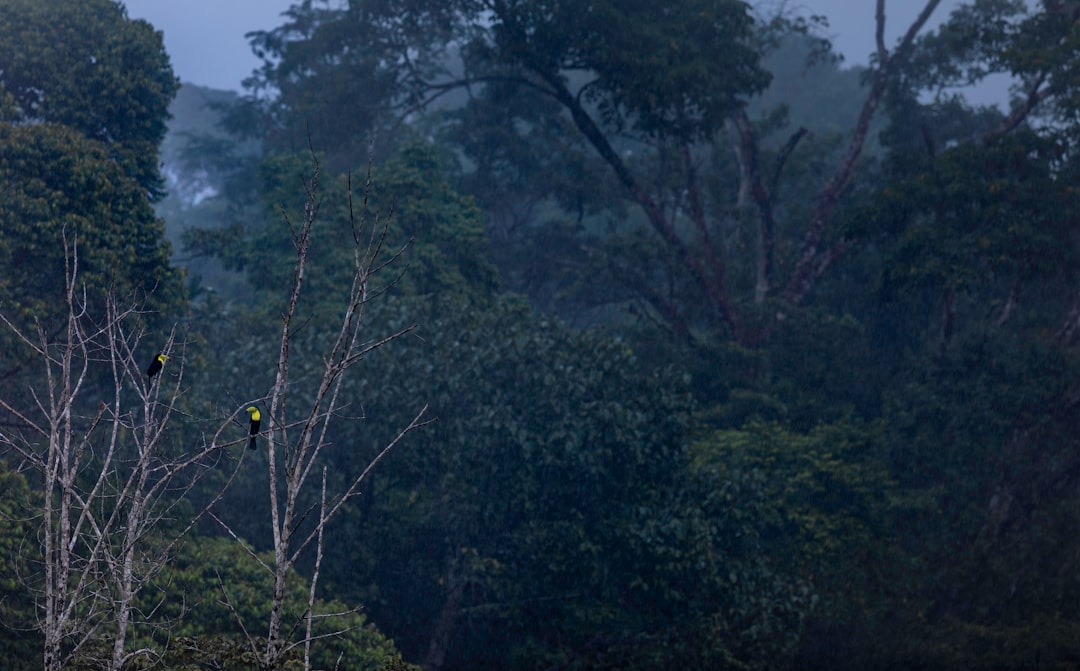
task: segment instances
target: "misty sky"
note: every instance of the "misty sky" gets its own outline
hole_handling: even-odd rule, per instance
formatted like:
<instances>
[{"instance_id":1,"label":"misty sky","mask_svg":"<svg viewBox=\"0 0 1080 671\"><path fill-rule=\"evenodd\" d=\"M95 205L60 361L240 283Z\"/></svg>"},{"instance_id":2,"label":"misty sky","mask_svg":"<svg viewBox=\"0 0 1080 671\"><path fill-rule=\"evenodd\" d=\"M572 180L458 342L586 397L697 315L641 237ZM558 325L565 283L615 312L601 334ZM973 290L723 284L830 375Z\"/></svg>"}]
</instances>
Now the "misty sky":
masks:
<instances>
[{"instance_id":1,"label":"misty sky","mask_svg":"<svg viewBox=\"0 0 1080 671\"><path fill-rule=\"evenodd\" d=\"M243 35L248 31L272 28L282 23L281 13L292 4L292 0L186 0L182 3L171 0L124 0L130 17L146 19L164 33L165 44L175 72L184 81L214 88L240 90L242 81L258 65ZM758 3L764 8L782 6L806 15L817 14L827 16L829 23L829 34L837 50L844 55L846 64L865 63L874 46L873 39L874 0L764 0ZM888 41L891 46L917 14L923 3L910 0L891 0L886 3ZM937 21L943 20L961 0L944 0L934 16Z\"/></svg>"}]
</instances>

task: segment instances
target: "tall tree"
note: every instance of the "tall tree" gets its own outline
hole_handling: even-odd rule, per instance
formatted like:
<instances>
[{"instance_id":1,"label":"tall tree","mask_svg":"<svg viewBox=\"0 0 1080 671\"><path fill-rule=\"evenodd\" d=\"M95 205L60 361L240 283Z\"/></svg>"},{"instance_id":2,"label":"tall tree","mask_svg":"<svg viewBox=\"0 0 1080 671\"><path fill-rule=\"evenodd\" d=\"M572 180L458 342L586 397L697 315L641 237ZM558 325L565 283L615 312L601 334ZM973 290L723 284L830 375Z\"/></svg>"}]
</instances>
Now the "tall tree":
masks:
<instances>
[{"instance_id":1,"label":"tall tree","mask_svg":"<svg viewBox=\"0 0 1080 671\"><path fill-rule=\"evenodd\" d=\"M121 167L109 158L106 146L88 139L68 127L51 124L20 126L0 124L0 260L7 272L0 279L0 295L9 318L24 328L33 328L34 320L49 334L60 333L66 324L65 239L77 243L80 255L80 281L95 312L102 312L109 294L148 303L147 323L159 326L185 304L180 272L169 263L169 246L163 236L163 223L156 218L143 188L125 176ZM0 367L0 375L14 375L24 364L22 344L6 335Z\"/></svg>"},{"instance_id":2,"label":"tall tree","mask_svg":"<svg viewBox=\"0 0 1080 671\"><path fill-rule=\"evenodd\" d=\"M651 371L624 343L601 332L580 332L529 314L524 305L500 304L490 308L449 312L421 323L420 338L405 341L406 357L381 353L370 361L372 375L345 388L373 415L403 417L397 399L425 391L440 421L404 447L372 477L371 493L346 510L350 534L326 553L326 575L339 591L356 594L401 648L429 669L475 668L501 663L520 668L670 668L678 664L710 666L735 658L750 667L773 664L789 653L809 601L797 578L774 562L758 533L769 513L764 492L751 480L688 478L686 419L693 407L674 371ZM384 427L357 425L349 427L352 440L377 443L388 437ZM405 315L423 306L415 303L396 306Z\"/></svg>"},{"instance_id":3,"label":"tall tree","mask_svg":"<svg viewBox=\"0 0 1080 671\"><path fill-rule=\"evenodd\" d=\"M0 297L10 318L27 328L36 317L48 333L58 332L65 322L64 296L65 236L78 243L82 264L80 277L97 312L102 313L107 293L137 302L148 299L148 307L168 314L184 304L180 275L171 265L162 225L149 205L162 192L157 148L164 135L169 105L177 86L159 35L145 22L128 20L121 4L107 0L76 3L5 0L0 3L0 149L0 262L8 271L0 281ZM19 345L13 342L2 347L0 375L9 375L20 369Z\"/></svg>"},{"instance_id":4,"label":"tall tree","mask_svg":"<svg viewBox=\"0 0 1080 671\"><path fill-rule=\"evenodd\" d=\"M471 199L454 191L443 176L437 150L427 142L416 139L405 142L381 167L372 167L364 185L351 183L351 174L336 174L334 187L326 189L318 206L322 216L313 222L315 259L308 281L319 300L334 301L346 286L353 271L352 248L341 243L352 237L349 220L358 216L361 203L352 203L352 189L365 188L363 206L395 215L386 218L388 246L403 250L404 258L413 267L399 279L399 291L452 301L484 300L497 286L496 271L487 258L481 216ZM260 219L249 226L239 224L221 229L194 228L185 235L189 250L223 259L228 267L244 271L263 296L275 296L275 291L288 286L291 276L288 269L295 252L290 243L290 223L279 216L281 211L303 211L303 199L297 197L296 186L310 159L297 154L280 154L267 157L259 165Z\"/></svg>"},{"instance_id":5,"label":"tall tree","mask_svg":"<svg viewBox=\"0 0 1080 671\"><path fill-rule=\"evenodd\" d=\"M1077 589L1075 579L1046 567L1048 555L1072 556L1077 550L1068 525L1074 513L1061 503L1071 498L1077 484L1075 421L1076 394L1075 289L1077 280L1074 163L1063 136L1042 137L1025 128L984 145L976 142L954 146L932 159L925 150L903 161L906 177L894 180L866 219L882 225L887 249L881 282L883 307L910 331L895 339L904 343L906 370L885 394L886 445L889 462L901 483L934 505L911 526L921 560L926 562L922 601L931 606L940 639L929 649L952 665L969 666L1000 656L997 663L1016 664L1036 648L1049 660L1076 654L1072 641L1080 613L1056 599ZM980 129L972 122L963 132Z\"/></svg>"},{"instance_id":6,"label":"tall tree","mask_svg":"<svg viewBox=\"0 0 1080 671\"><path fill-rule=\"evenodd\" d=\"M764 89L769 77L760 64L763 28L756 26L745 3L729 0L704 0L662 8L650 3L595 3L586 7L558 2L460 2L401 6L358 3L338 12L313 10L310 2L297 7L292 21L274 31L256 34L254 44L267 60L258 82L267 87L319 87L331 84L319 74L300 77L302 61L336 62L335 54L347 53L341 38L343 26L364 23L376 34L384 69L374 71L398 83L399 94L385 101L390 108L412 109L457 89L510 102L520 95L543 101L520 119L526 128L557 121L574 139L571 144L595 158L672 265L678 274L666 278L662 263L651 261L623 278L681 338L689 338L694 327L708 324L745 343L760 337L760 329L746 322L745 307L774 297L798 304L847 245L838 238L833 219L837 202L852 181L874 112L937 2L930 0L893 53L880 39L877 70L847 150L805 224L790 234L803 241L784 245L784 263L774 262L776 208L765 173L778 174L803 133L796 133L770 169L764 167L754 128L743 111L748 98ZM731 249L727 248L731 203L711 203L701 178L697 143L720 139L732 127L741 171L740 192L760 210L756 278L747 297L732 276ZM293 116L285 95L277 120L296 129L303 115ZM453 45L456 69L432 70ZM522 113L511 104L503 107L507 115ZM885 25L882 3L878 24Z\"/></svg>"},{"instance_id":7,"label":"tall tree","mask_svg":"<svg viewBox=\"0 0 1080 671\"><path fill-rule=\"evenodd\" d=\"M165 135L169 104L180 86L171 69L160 32L144 21L128 19L123 4L112 0L89 0L72 4L61 0L3 0L0 4L0 86L15 102L9 121L25 124L52 123L66 126L106 146L109 158L123 166L124 172L154 198L161 196L163 183L159 170L158 148Z\"/></svg>"}]
</instances>

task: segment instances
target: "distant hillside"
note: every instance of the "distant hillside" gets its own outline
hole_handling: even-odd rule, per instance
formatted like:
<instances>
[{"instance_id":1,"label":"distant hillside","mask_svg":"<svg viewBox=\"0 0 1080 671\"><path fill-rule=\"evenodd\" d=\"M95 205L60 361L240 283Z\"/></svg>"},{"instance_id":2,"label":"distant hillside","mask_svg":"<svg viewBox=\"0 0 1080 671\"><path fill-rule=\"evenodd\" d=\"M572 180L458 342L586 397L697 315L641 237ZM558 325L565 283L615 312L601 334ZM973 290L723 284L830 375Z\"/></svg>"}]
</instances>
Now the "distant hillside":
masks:
<instances>
[{"instance_id":1,"label":"distant hillside","mask_svg":"<svg viewBox=\"0 0 1080 671\"><path fill-rule=\"evenodd\" d=\"M184 83L170 107L171 119L161 150L162 170L167 182L168 195L156 205L157 214L165 221L166 235L173 247L173 261L187 270L193 294L210 287L235 293L244 282L242 276L224 271L217 260L190 256L181 243L183 232L192 227L215 228L227 223L227 209L223 200L212 198L222 191L223 170L238 155L257 153L257 143L238 145L220 127L224 108L234 103L239 97L236 92L215 89Z\"/></svg>"},{"instance_id":2,"label":"distant hillside","mask_svg":"<svg viewBox=\"0 0 1080 671\"><path fill-rule=\"evenodd\" d=\"M227 136L219 127L222 116L222 108L235 102L238 97L236 92L213 89L184 83L170 107L171 118L167 135L162 145L161 155L171 198L177 198L181 207L189 206L218 191L220 186L213 183L211 157L201 161L197 155L185 155L184 150L195 138L211 138L224 140Z\"/></svg>"},{"instance_id":3,"label":"distant hillside","mask_svg":"<svg viewBox=\"0 0 1080 671\"><path fill-rule=\"evenodd\" d=\"M208 88L184 82L169 109L172 118L169 124L169 131L162 148L162 155L165 162L175 161L183 143L182 139L184 135L201 134L224 137L218 126L222 114L211 106L229 106L239 98L237 92Z\"/></svg>"}]
</instances>

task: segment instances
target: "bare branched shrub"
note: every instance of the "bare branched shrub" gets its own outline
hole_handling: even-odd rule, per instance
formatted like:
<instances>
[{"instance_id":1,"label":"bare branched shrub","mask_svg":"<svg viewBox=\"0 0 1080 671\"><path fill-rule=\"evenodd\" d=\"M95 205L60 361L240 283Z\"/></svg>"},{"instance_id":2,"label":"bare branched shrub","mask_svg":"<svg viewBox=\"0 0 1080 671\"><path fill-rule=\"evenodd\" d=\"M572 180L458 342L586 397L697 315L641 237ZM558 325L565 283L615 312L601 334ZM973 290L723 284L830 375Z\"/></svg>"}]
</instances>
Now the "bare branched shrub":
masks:
<instances>
[{"instance_id":1,"label":"bare branched shrub","mask_svg":"<svg viewBox=\"0 0 1080 671\"><path fill-rule=\"evenodd\" d=\"M180 504L201 478L221 460L222 448L245 442L244 438L222 443L232 418L221 421L212 439L191 447L170 440L169 427L176 420L178 403L184 395L184 345L170 335L166 343L147 343L140 310L136 303L123 304L114 296L105 297L104 315L92 315L91 303L78 281L78 248L66 240L66 329L56 338L39 324L32 333L0 314L0 321L33 353L41 374L27 389L5 389L0 408L7 415L0 446L16 456L22 468L36 475L35 488L40 494L27 517L40 519L39 544L28 549L33 573L23 578L39 604L38 626L44 638L43 660L46 671L63 668L82 655L103 656L93 664L115 670L136 657L153 655L150 649L127 650L129 627L137 617L136 595L162 568L176 545L228 486L221 488L209 505L180 517ZM160 352L168 357L166 371L154 378L147 377L144 366Z\"/></svg>"},{"instance_id":2,"label":"bare branched shrub","mask_svg":"<svg viewBox=\"0 0 1080 671\"><path fill-rule=\"evenodd\" d=\"M314 606L323 550L324 530L351 497L356 496L366 476L409 432L428 423L426 405L380 449L374 458L351 474L343 474L344 481L336 491L328 491L325 466L319 467L320 457L330 449L356 449L348 445L333 445L328 437L332 422L340 421L343 407L342 384L347 374L370 353L415 330L415 324L377 337L368 336L365 315L369 303L397 281L394 275L376 285L375 280L389 274L402 251L391 252L386 249L389 217L374 216L369 222L367 197L371 184L369 173L360 213L355 212L349 180L349 223L352 234L352 281L341 306L340 317L322 354L319 378L301 395L291 378L294 336L306 323L299 310L308 268L313 228L319 213L320 164L312 151L313 173L303 182L306 198L301 221L295 222L282 210L293 236L295 259L291 288L282 322L273 386L263 401L269 411L262 417L262 448L267 451L268 479L274 558L274 566L263 566L273 573L275 585L265 640L251 635L252 628L241 622L252 650L258 653L260 668L276 669L295 651L303 649L304 668L310 668L310 651L313 635ZM287 622L284 608L288 582L299 578L293 568L305 552L314 552L314 570L306 577L309 597L307 610L298 621ZM305 509L305 494L315 494L317 489L318 503ZM298 398L306 399L294 406L289 402Z\"/></svg>"}]
</instances>

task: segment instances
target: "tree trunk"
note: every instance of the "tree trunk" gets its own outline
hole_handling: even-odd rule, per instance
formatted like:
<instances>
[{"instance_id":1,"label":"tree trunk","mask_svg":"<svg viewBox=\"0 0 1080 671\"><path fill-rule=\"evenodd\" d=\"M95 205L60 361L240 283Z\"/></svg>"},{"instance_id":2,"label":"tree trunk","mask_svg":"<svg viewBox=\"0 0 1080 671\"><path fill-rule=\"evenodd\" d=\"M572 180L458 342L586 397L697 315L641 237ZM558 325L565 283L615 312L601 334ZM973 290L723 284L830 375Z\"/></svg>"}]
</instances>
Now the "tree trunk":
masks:
<instances>
[{"instance_id":1,"label":"tree trunk","mask_svg":"<svg viewBox=\"0 0 1080 671\"><path fill-rule=\"evenodd\" d=\"M449 646L455 632L457 620L460 614L464 595L465 581L456 577L457 570L452 569L448 577L449 589L446 599L441 609L430 640L428 651L422 666L423 671L441 671L445 661Z\"/></svg>"}]
</instances>

